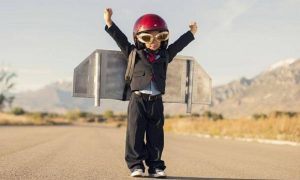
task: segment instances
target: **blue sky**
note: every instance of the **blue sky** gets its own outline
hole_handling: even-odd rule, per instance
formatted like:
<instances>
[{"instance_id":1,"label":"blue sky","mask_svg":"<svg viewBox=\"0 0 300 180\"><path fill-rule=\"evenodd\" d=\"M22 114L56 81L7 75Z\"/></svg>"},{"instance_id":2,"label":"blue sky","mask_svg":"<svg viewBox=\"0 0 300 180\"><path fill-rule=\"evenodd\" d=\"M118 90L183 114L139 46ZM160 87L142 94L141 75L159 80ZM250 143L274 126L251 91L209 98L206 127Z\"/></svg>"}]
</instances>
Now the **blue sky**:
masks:
<instances>
[{"instance_id":1,"label":"blue sky","mask_svg":"<svg viewBox=\"0 0 300 180\"><path fill-rule=\"evenodd\" d=\"M284 59L300 57L300 12L300 0L216 0L190 0L186 1L176 0L129 0L125 1L115 0L102 1L98 0L62 0L58 1L50 0L0 0L0 66L18 73L15 91L37 89L47 84L60 80L66 80L71 81L74 67L96 49L110 49L119 50L114 42L104 30L103 9L110 6L114 11L113 18L114 22L120 27L130 40L132 39L132 27L137 18L146 13L155 13L161 15L167 22L171 34L170 43L188 30L188 26L191 21L197 21L199 30L194 41L179 54L194 56L210 75L213 80L213 85L219 85L244 76L251 78L275 63Z\"/></svg>"}]
</instances>

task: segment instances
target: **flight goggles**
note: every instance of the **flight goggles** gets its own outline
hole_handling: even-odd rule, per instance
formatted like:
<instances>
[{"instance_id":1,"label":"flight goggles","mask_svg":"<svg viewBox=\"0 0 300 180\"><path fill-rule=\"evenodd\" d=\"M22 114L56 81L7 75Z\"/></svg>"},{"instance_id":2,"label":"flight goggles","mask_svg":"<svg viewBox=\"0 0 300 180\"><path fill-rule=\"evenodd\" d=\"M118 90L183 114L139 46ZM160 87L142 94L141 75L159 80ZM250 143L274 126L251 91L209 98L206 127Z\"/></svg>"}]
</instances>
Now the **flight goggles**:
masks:
<instances>
[{"instance_id":1,"label":"flight goggles","mask_svg":"<svg viewBox=\"0 0 300 180\"><path fill-rule=\"evenodd\" d=\"M140 42L145 43L152 43L154 40L155 39L160 42L163 41L165 41L169 39L169 32L165 31L163 32L161 32L155 35L155 36L151 34L147 33L141 33L137 35L137 38Z\"/></svg>"}]
</instances>

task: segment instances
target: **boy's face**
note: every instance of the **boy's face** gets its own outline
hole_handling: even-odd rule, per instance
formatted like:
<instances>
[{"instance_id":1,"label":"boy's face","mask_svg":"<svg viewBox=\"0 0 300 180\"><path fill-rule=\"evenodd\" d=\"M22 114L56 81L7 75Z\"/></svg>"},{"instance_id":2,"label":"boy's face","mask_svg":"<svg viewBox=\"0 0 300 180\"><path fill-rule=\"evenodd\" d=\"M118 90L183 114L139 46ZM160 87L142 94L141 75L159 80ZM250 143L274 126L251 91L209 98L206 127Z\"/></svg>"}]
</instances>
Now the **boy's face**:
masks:
<instances>
[{"instance_id":1,"label":"boy's face","mask_svg":"<svg viewBox=\"0 0 300 180\"><path fill-rule=\"evenodd\" d=\"M149 50L155 51L160 48L161 42L157 40L158 39L154 37L160 32L156 31L153 31L148 33L151 34L154 38L152 42L150 43L145 43L146 48L151 49Z\"/></svg>"},{"instance_id":2,"label":"boy's face","mask_svg":"<svg viewBox=\"0 0 300 180\"><path fill-rule=\"evenodd\" d=\"M140 42L145 43L146 47L147 48L153 51L154 51L160 48L162 40L163 41L164 41L168 40L169 36L169 32L167 31L160 32L158 31L152 31L148 32L143 32L137 35L137 38Z\"/></svg>"}]
</instances>

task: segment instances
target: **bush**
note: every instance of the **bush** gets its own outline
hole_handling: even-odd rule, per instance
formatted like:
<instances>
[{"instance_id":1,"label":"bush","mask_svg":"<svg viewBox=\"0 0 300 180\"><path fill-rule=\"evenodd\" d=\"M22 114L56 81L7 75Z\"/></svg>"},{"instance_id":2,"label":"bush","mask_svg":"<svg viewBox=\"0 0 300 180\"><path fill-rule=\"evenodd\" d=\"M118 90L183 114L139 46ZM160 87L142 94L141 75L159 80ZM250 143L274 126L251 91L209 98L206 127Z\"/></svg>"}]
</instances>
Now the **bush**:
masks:
<instances>
[{"instance_id":1,"label":"bush","mask_svg":"<svg viewBox=\"0 0 300 180\"><path fill-rule=\"evenodd\" d=\"M215 121L219 120L223 120L224 118L222 114L215 113L210 111L206 111L203 113L203 117L214 120Z\"/></svg>"},{"instance_id":2,"label":"bush","mask_svg":"<svg viewBox=\"0 0 300 180\"><path fill-rule=\"evenodd\" d=\"M200 114L198 113L192 113L191 116L194 117L200 117Z\"/></svg>"},{"instance_id":3,"label":"bush","mask_svg":"<svg viewBox=\"0 0 300 180\"><path fill-rule=\"evenodd\" d=\"M80 112L79 116L82 118L88 118L96 116L92 113L90 112Z\"/></svg>"},{"instance_id":4,"label":"bush","mask_svg":"<svg viewBox=\"0 0 300 180\"><path fill-rule=\"evenodd\" d=\"M164 118L167 119L171 118L172 117L168 114L165 114Z\"/></svg>"},{"instance_id":5,"label":"bush","mask_svg":"<svg viewBox=\"0 0 300 180\"><path fill-rule=\"evenodd\" d=\"M299 116L298 115L298 113L296 112L292 112L278 111L274 111L276 112L272 112L270 115L276 118L285 117L291 118Z\"/></svg>"},{"instance_id":6,"label":"bush","mask_svg":"<svg viewBox=\"0 0 300 180\"><path fill-rule=\"evenodd\" d=\"M35 123L36 124L43 124L44 122L44 120L45 114L41 112L32 112L28 114L32 119Z\"/></svg>"},{"instance_id":7,"label":"bush","mask_svg":"<svg viewBox=\"0 0 300 180\"><path fill-rule=\"evenodd\" d=\"M104 117L108 119L110 119L114 117L114 112L110 110L104 112Z\"/></svg>"},{"instance_id":8,"label":"bush","mask_svg":"<svg viewBox=\"0 0 300 180\"><path fill-rule=\"evenodd\" d=\"M56 113L47 113L47 115L46 113L47 117L51 118L55 118L60 117L60 115Z\"/></svg>"},{"instance_id":9,"label":"bush","mask_svg":"<svg viewBox=\"0 0 300 180\"><path fill-rule=\"evenodd\" d=\"M214 113L212 117L212 120L216 121L219 120L223 120L224 119L222 114L220 114Z\"/></svg>"},{"instance_id":10,"label":"bush","mask_svg":"<svg viewBox=\"0 0 300 180\"><path fill-rule=\"evenodd\" d=\"M259 114L254 114L253 113L252 118L256 120L262 119L265 119L269 117L265 114L261 113Z\"/></svg>"},{"instance_id":11,"label":"bush","mask_svg":"<svg viewBox=\"0 0 300 180\"><path fill-rule=\"evenodd\" d=\"M100 115L96 115L90 116L92 115L89 116L84 118L84 121L87 122L91 123L94 122L92 123L97 122L103 122L107 120Z\"/></svg>"},{"instance_id":12,"label":"bush","mask_svg":"<svg viewBox=\"0 0 300 180\"><path fill-rule=\"evenodd\" d=\"M294 112L286 112L286 115L290 118L297 117L298 115L298 113Z\"/></svg>"},{"instance_id":13,"label":"bush","mask_svg":"<svg viewBox=\"0 0 300 180\"><path fill-rule=\"evenodd\" d=\"M212 116L212 112L210 111L205 111L202 116L204 117L211 118Z\"/></svg>"},{"instance_id":14,"label":"bush","mask_svg":"<svg viewBox=\"0 0 300 180\"><path fill-rule=\"evenodd\" d=\"M0 94L0 109L1 113L3 111L5 107L11 107L12 104L15 98L15 96L13 96L9 95L12 89L15 85L15 81L14 83L13 80L16 76L16 74L12 72L5 70L5 68L1 67L0 70L0 85L1 89Z\"/></svg>"},{"instance_id":15,"label":"bush","mask_svg":"<svg viewBox=\"0 0 300 180\"><path fill-rule=\"evenodd\" d=\"M127 119L127 115L125 114L120 114L116 116L116 120L121 121L125 121Z\"/></svg>"},{"instance_id":16,"label":"bush","mask_svg":"<svg viewBox=\"0 0 300 180\"><path fill-rule=\"evenodd\" d=\"M179 117L177 118L186 118L188 116L186 115L181 114L177 116Z\"/></svg>"},{"instance_id":17,"label":"bush","mask_svg":"<svg viewBox=\"0 0 300 180\"><path fill-rule=\"evenodd\" d=\"M79 119L81 114L82 113L78 110L74 110L72 111L68 111L66 114L66 118L72 121L75 121Z\"/></svg>"},{"instance_id":18,"label":"bush","mask_svg":"<svg viewBox=\"0 0 300 180\"><path fill-rule=\"evenodd\" d=\"M28 113L28 115L34 118L40 119L41 117L41 119L47 116L49 114L46 112L32 112Z\"/></svg>"},{"instance_id":19,"label":"bush","mask_svg":"<svg viewBox=\"0 0 300 180\"><path fill-rule=\"evenodd\" d=\"M12 114L17 115L24 115L26 113L24 109L20 107L16 107L12 109L11 112Z\"/></svg>"}]
</instances>

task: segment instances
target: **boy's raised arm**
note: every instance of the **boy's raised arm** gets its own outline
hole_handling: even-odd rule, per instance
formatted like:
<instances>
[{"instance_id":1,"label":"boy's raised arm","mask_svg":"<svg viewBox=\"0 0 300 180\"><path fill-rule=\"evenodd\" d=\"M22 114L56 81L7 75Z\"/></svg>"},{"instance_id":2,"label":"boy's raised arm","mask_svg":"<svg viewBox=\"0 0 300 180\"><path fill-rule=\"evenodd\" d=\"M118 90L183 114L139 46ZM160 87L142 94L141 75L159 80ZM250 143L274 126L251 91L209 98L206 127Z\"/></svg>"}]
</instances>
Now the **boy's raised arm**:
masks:
<instances>
[{"instance_id":1,"label":"boy's raised arm","mask_svg":"<svg viewBox=\"0 0 300 180\"><path fill-rule=\"evenodd\" d=\"M119 47L124 55L127 57L128 57L131 51L134 47L128 40L125 34L116 26L112 20L112 16L113 12L111 8L106 8L104 11L104 20L106 24L106 25L105 29L116 42Z\"/></svg>"},{"instance_id":2,"label":"boy's raised arm","mask_svg":"<svg viewBox=\"0 0 300 180\"><path fill-rule=\"evenodd\" d=\"M189 26L190 30L188 31L177 39L173 44L169 45L169 48L168 46L167 50L169 54L170 59L170 63L177 54L179 52L184 48L193 40L194 40L194 36L197 31L197 26L196 22L192 22Z\"/></svg>"},{"instance_id":3,"label":"boy's raised arm","mask_svg":"<svg viewBox=\"0 0 300 180\"><path fill-rule=\"evenodd\" d=\"M195 35L197 31L198 26L197 28L197 23L196 22L192 22L189 26L190 27L190 31L194 34L192 35Z\"/></svg>"},{"instance_id":4,"label":"boy's raised arm","mask_svg":"<svg viewBox=\"0 0 300 180\"><path fill-rule=\"evenodd\" d=\"M113 12L111 8L106 8L104 11L104 19L107 26L109 29L111 27L113 23L112 22L111 15L112 17Z\"/></svg>"}]
</instances>

